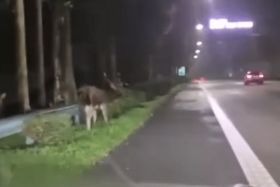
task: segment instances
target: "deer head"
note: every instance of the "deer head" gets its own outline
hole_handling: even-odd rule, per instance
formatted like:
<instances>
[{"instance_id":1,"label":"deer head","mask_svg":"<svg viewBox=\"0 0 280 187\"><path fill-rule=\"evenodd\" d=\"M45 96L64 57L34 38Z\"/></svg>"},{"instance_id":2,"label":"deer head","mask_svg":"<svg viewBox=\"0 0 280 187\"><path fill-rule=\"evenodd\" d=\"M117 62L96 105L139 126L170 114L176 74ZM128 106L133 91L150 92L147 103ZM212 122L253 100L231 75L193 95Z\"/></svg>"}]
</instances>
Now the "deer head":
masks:
<instances>
[{"instance_id":1,"label":"deer head","mask_svg":"<svg viewBox=\"0 0 280 187\"><path fill-rule=\"evenodd\" d=\"M103 73L105 80L109 85L111 89L111 94L113 94L113 97L117 97L117 98L121 96L122 95L121 91L122 85L119 83L114 83L113 81L109 80L106 73Z\"/></svg>"},{"instance_id":2,"label":"deer head","mask_svg":"<svg viewBox=\"0 0 280 187\"><path fill-rule=\"evenodd\" d=\"M121 84L120 86L118 82L117 84L110 80L109 79L107 76L107 74L105 72L103 73L105 81L108 83L109 83L110 88L116 91L120 89L119 88L121 87Z\"/></svg>"}]
</instances>

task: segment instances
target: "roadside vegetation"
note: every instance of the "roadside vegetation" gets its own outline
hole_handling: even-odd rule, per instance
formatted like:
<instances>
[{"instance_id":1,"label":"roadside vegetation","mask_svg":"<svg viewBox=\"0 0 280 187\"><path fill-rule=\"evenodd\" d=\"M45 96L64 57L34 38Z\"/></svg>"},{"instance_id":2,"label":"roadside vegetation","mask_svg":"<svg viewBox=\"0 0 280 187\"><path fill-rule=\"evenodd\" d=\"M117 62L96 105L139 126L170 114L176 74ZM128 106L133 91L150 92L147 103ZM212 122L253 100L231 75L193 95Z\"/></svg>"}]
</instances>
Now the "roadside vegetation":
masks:
<instances>
[{"instance_id":1,"label":"roadside vegetation","mask_svg":"<svg viewBox=\"0 0 280 187\"><path fill-rule=\"evenodd\" d=\"M91 131L87 131L85 125L71 126L69 116L56 114L39 116L27 121L23 133L31 137L36 140L36 144L29 146L24 145L24 135L20 134L9 137L0 141L0 146L2 149L0 153L0 186L4 185L13 187L22 186L27 186L31 187L40 185L40 187L56 185L60 182L68 180L71 175L76 175L81 174L87 169L95 165L96 162L107 155L111 150L123 141L138 128L143 125L155 108L166 99L169 95L179 90L180 86L175 86L176 82L169 81L158 83L138 85L133 91L129 90L126 91L125 97L121 98L110 105L111 120L108 125L101 120L97 122Z\"/></svg>"}]
</instances>

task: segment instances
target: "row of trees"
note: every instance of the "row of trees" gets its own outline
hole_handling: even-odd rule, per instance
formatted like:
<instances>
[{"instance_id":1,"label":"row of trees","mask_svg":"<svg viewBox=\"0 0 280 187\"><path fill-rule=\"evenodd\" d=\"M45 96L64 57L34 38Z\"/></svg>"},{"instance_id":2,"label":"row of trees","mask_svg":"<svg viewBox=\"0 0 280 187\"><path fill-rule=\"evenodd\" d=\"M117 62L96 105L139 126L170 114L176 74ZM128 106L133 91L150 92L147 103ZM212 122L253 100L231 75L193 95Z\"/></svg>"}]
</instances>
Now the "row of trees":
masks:
<instances>
[{"instance_id":1,"label":"row of trees","mask_svg":"<svg viewBox=\"0 0 280 187\"><path fill-rule=\"evenodd\" d=\"M0 5L7 4L14 21L14 31L16 62L17 88L18 101L24 113L30 109L30 103L37 107L45 107L50 103L57 103L59 96L63 95L66 105L76 102L76 88L84 84L93 84L102 86L102 75L105 71L113 81L117 79L117 72L121 72L124 80L132 83L154 79L158 73L169 77L174 73L175 65L181 65L187 58L188 25L192 22L188 21L188 1L180 0L75 0L1 0Z\"/></svg>"},{"instance_id":2,"label":"row of trees","mask_svg":"<svg viewBox=\"0 0 280 187\"><path fill-rule=\"evenodd\" d=\"M72 61L70 14L70 10L72 7L71 1L57 0L50 1L48 2L51 7L51 17L47 18L51 20L51 38L52 42L51 53L51 61L47 63L45 61L44 39L43 16L43 0L30 0L28 1L20 0L7 1L14 20L15 37L16 69L18 102L22 112L30 111L30 87L29 83L32 82L36 85L32 85L35 89L32 96L36 98L36 106L40 108L44 108L50 103L56 103L59 94L63 93L66 104L74 103L76 100L76 87L73 70ZM26 38L28 30L26 27L26 19L27 11L32 12L35 21L34 26L32 29L32 37L36 44L33 53L35 54L36 58L35 62L31 68L28 68L27 57L27 45ZM34 7L34 10L29 9L25 7ZM61 92L61 85L63 85L63 92ZM28 2L29 6L24 7ZM34 71L29 72L30 69ZM32 81L29 79L35 79Z\"/></svg>"}]
</instances>

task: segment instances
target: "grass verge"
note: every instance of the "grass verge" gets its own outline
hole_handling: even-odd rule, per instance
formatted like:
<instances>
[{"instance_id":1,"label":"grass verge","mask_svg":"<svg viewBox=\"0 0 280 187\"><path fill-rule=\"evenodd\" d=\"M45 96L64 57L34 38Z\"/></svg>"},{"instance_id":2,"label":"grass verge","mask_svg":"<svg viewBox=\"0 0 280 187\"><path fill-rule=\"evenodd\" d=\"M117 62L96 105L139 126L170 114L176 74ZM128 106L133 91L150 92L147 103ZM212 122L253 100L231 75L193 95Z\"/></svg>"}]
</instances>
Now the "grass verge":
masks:
<instances>
[{"instance_id":1,"label":"grass verge","mask_svg":"<svg viewBox=\"0 0 280 187\"><path fill-rule=\"evenodd\" d=\"M22 134L18 133L19 134L16 134L0 139L0 149L7 149L13 147L17 147L24 144L25 142L25 138Z\"/></svg>"},{"instance_id":2,"label":"grass verge","mask_svg":"<svg viewBox=\"0 0 280 187\"><path fill-rule=\"evenodd\" d=\"M38 186L42 187L55 186L71 176L81 174L86 169L93 166L97 161L108 154L111 150L122 142L148 119L153 110L167 99L171 95L177 92L181 88L178 86L173 88L169 94L163 97L159 97L152 101L143 103L141 107L137 107L130 110L118 118L112 120L110 125L100 122L90 131L85 131L85 126L76 127L73 136L69 142L60 144L53 146L45 146L39 145L23 149L8 149L0 151L0 186L7 186L12 187L25 186L32 187ZM8 140L13 142L19 139L13 139L8 138L6 141Z\"/></svg>"}]
</instances>

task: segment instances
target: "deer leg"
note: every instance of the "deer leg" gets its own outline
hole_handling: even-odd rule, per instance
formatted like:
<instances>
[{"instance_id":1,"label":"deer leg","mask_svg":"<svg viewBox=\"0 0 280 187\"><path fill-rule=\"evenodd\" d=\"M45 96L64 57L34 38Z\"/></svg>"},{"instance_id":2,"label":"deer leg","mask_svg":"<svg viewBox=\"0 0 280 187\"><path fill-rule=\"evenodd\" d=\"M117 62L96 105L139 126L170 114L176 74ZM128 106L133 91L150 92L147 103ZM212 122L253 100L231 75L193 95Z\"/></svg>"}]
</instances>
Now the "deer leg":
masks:
<instances>
[{"instance_id":1,"label":"deer leg","mask_svg":"<svg viewBox=\"0 0 280 187\"><path fill-rule=\"evenodd\" d=\"M97 109L94 108L92 112L93 116L93 123L95 124L97 120Z\"/></svg>"},{"instance_id":2,"label":"deer leg","mask_svg":"<svg viewBox=\"0 0 280 187\"><path fill-rule=\"evenodd\" d=\"M89 130L91 129L91 125L92 113L93 108L90 106L86 106L85 109L86 119L88 131Z\"/></svg>"},{"instance_id":3,"label":"deer leg","mask_svg":"<svg viewBox=\"0 0 280 187\"><path fill-rule=\"evenodd\" d=\"M102 104L100 107L100 108L102 112L103 117L106 123L108 123L108 114L107 105L106 104Z\"/></svg>"},{"instance_id":4,"label":"deer leg","mask_svg":"<svg viewBox=\"0 0 280 187\"><path fill-rule=\"evenodd\" d=\"M91 118L93 117L89 116L88 118L88 115L86 120L87 122L87 127L89 131L91 128Z\"/></svg>"}]
</instances>

